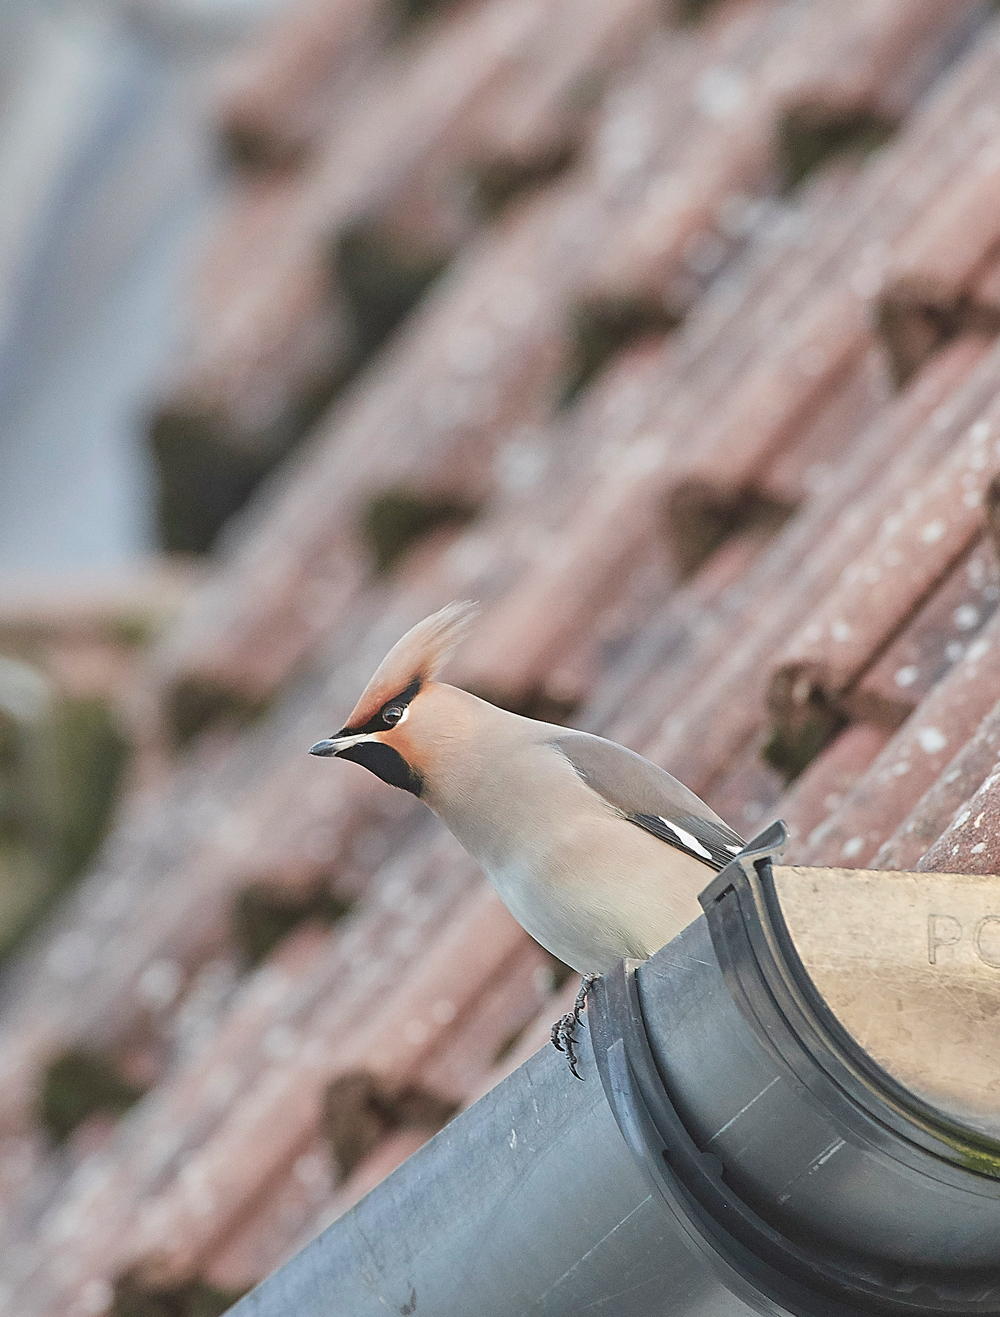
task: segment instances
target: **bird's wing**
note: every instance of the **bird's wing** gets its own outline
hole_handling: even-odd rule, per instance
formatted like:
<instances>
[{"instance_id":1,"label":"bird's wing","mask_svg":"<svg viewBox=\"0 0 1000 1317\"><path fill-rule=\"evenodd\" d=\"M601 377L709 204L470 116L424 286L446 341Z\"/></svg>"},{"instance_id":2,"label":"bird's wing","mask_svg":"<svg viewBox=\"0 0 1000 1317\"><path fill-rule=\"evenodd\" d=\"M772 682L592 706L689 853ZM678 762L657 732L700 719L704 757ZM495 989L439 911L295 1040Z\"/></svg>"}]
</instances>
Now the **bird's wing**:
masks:
<instances>
[{"instance_id":1,"label":"bird's wing","mask_svg":"<svg viewBox=\"0 0 1000 1317\"><path fill-rule=\"evenodd\" d=\"M580 732L567 732L551 739L550 744L567 759L584 782L630 822L714 869L721 870L743 846L743 839L692 792L663 769L624 747L596 736Z\"/></svg>"}]
</instances>

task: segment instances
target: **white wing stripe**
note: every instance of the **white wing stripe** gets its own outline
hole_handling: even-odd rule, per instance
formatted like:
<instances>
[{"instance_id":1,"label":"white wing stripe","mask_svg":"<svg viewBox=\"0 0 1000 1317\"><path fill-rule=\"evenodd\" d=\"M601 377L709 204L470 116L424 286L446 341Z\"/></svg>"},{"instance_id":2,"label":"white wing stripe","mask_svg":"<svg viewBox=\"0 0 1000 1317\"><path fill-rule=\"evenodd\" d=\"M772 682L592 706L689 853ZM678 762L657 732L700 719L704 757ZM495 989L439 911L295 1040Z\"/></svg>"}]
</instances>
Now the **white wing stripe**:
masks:
<instances>
[{"instance_id":1,"label":"white wing stripe","mask_svg":"<svg viewBox=\"0 0 1000 1317\"><path fill-rule=\"evenodd\" d=\"M673 832L684 847L694 853L712 861L714 857L708 849L698 841L694 835L662 816L658 816L663 823Z\"/></svg>"}]
</instances>

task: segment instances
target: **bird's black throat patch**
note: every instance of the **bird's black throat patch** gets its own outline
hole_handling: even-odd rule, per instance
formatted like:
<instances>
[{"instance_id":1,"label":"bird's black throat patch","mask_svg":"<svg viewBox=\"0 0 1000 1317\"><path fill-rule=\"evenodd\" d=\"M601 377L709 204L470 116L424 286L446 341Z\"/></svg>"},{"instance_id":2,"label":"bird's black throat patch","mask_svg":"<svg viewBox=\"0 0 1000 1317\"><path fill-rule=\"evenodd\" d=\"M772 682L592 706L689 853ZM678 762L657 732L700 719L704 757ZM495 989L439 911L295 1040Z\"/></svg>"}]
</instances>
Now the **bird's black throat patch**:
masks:
<instances>
[{"instance_id":1,"label":"bird's black throat patch","mask_svg":"<svg viewBox=\"0 0 1000 1317\"><path fill-rule=\"evenodd\" d=\"M358 763L389 785L408 791L419 797L423 789L423 780L420 774L414 771L394 748L382 742L369 741L357 744L339 752L337 757Z\"/></svg>"}]
</instances>

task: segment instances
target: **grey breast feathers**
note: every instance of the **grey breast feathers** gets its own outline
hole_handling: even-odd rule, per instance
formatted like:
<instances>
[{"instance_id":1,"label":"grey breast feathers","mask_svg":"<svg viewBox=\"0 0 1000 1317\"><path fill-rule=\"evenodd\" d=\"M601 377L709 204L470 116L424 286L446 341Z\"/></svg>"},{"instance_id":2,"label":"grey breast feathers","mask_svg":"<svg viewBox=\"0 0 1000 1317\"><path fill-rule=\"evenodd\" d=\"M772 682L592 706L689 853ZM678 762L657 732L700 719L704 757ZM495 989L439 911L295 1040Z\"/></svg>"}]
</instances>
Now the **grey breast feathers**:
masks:
<instances>
[{"instance_id":1,"label":"grey breast feathers","mask_svg":"<svg viewBox=\"0 0 1000 1317\"><path fill-rule=\"evenodd\" d=\"M744 845L740 836L712 811L692 792L670 774L631 750L602 738L581 732L567 732L551 739L550 744L568 760L582 780L627 820L717 871L722 869Z\"/></svg>"}]
</instances>

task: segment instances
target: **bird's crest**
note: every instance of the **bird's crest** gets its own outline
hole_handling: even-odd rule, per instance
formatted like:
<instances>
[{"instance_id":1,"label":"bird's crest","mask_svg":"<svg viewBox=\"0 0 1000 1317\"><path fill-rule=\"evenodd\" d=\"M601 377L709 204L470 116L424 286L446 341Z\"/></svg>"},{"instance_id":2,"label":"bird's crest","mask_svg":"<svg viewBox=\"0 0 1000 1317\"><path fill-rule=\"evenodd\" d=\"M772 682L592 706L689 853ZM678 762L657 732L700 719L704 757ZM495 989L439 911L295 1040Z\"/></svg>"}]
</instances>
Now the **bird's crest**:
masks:
<instances>
[{"instance_id":1,"label":"bird's crest","mask_svg":"<svg viewBox=\"0 0 1000 1317\"><path fill-rule=\"evenodd\" d=\"M478 613L478 605L468 601L451 603L413 626L390 650L365 688L347 723L347 727L363 726L390 700L414 683L432 680L444 665Z\"/></svg>"}]
</instances>

